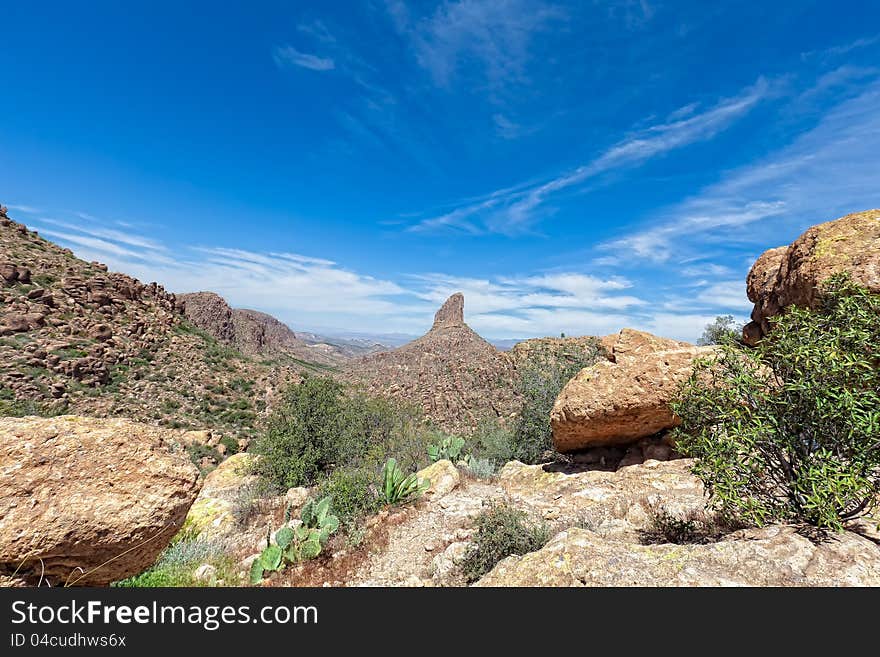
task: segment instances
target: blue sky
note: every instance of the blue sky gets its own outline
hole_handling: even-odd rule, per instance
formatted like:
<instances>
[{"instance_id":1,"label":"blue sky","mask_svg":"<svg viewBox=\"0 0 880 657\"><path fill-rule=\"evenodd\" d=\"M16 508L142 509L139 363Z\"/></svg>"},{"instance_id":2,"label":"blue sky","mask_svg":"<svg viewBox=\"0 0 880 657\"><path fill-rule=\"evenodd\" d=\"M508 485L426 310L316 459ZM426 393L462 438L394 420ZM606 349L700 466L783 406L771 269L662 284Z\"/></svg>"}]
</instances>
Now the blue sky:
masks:
<instances>
[{"instance_id":1,"label":"blue sky","mask_svg":"<svg viewBox=\"0 0 880 657\"><path fill-rule=\"evenodd\" d=\"M11 215L81 255L176 291L216 290L234 305L269 311L298 329L421 333L447 294L464 291L469 324L487 337L503 339L558 334L607 334L628 325L683 339L696 339L705 323L718 314L749 315L744 278L754 258L767 248L790 242L811 224L880 205L880 7L874 2L708 2L506 0L317 2L177 3L18 3L4 8L4 46L0 61L1 198Z\"/></svg>"}]
</instances>

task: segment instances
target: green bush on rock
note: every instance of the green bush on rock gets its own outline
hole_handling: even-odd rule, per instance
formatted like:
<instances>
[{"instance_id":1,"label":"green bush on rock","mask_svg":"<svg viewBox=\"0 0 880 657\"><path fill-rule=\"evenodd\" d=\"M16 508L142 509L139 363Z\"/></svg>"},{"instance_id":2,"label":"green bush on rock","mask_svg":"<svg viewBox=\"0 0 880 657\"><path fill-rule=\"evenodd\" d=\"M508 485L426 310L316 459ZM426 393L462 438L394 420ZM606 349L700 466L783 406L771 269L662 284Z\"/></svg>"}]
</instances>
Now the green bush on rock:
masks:
<instances>
[{"instance_id":1,"label":"green bush on rock","mask_svg":"<svg viewBox=\"0 0 880 657\"><path fill-rule=\"evenodd\" d=\"M760 525L775 521L807 523L822 528L841 529L845 521L862 515L876 505L880 487L880 298L840 275L828 280L816 309L790 308L774 319L771 333L753 350L727 341L715 357L700 361L672 407L683 423L675 432L678 449L698 458L695 471L705 484L715 507L732 516Z\"/></svg>"}]
</instances>

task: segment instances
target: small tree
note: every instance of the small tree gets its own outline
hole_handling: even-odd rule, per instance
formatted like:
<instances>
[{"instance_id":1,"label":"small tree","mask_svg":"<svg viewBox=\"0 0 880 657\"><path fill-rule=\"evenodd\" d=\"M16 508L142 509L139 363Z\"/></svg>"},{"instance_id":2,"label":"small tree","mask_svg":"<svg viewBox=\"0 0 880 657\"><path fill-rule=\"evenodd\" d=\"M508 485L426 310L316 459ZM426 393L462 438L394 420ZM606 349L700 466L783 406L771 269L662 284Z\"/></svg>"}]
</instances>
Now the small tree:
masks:
<instances>
[{"instance_id":1,"label":"small tree","mask_svg":"<svg viewBox=\"0 0 880 657\"><path fill-rule=\"evenodd\" d=\"M731 515L760 525L773 521L805 522L823 528L842 529L843 523L872 509L880 490L880 295L874 295L840 275L827 281L818 309L790 308L775 320L771 333L754 351L728 341L714 357L700 361L672 407L683 422L676 432L679 449L699 459L694 471L704 482L715 506Z\"/></svg>"},{"instance_id":2,"label":"small tree","mask_svg":"<svg viewBox=\"0 0 880 657\"><path fill-rule=\"evenodd\" d=\"M696 342L700 346L717 345L739 341L742 333L742 325L738 324L732 315L725 315L723 316L717 316L715 320L706 326L702 335Z\"/></svg>"},{"instance_id":3,"label":"small tree","mask_svg":"<svg viewBox=\"0 0 880 657\"><path fill-rule=\"evenodd\" d=\"M555 401L566 384L583 369L595 363L604 354L604 350L598 341L594 339L579 346L564 346L555 351L536 355L531 362L518 373L517 392L522 404L512 431L511 444L511 456L525 463L539 463L548 452L552 453L552 434L550 414Z\"/></svg>"}]
</instances>

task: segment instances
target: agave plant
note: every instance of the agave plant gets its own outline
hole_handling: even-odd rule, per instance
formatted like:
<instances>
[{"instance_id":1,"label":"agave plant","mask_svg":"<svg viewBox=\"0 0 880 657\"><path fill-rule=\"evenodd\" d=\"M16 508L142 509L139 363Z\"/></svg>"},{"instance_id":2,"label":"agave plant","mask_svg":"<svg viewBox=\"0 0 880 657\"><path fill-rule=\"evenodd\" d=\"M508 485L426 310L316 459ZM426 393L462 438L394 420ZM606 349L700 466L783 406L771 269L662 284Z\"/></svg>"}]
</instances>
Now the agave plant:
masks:
<instances>
[{"instance_id":1,"label":"agave plant","mask_svg":"<svg viewBox=\"0 0 880 657\"><path fill-rule=\"evenodd\" d=\"M330 496L317 500L309 500L301 511L301 522L296 528L286 524L275 533L273 544L271 536L267 536L267 546L251 566L250 578L251 584L258 584L266 572L281 570L288 564L312 559L318 556L329 538L339 527L338 517L330 513ZM289 520L289 508L285 513L285 521Z\"/></svg>"},{"instance_id":2,"label":"agave plant","mask_svg":"<svg viewBox=\"0 0 880 657\"><path fill-rule=\"evenodd\" d=\"M405 475L395 459L390 457L383 467L381 476L382 480L381 496L387 505L398 505L410 502L422 495L430 486L430 481L426 479L421 479L414 473Z\"/></svg>"}]
</instances>

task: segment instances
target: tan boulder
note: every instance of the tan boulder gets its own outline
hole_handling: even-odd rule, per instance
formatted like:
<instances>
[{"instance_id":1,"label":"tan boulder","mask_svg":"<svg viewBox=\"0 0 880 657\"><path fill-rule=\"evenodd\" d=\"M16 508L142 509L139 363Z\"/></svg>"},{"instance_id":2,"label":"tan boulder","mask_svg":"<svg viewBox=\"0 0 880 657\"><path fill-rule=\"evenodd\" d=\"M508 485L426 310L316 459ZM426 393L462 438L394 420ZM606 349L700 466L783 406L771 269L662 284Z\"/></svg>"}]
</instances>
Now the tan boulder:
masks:
<instances>
[{"instance_id":1,"label":"tan boulder","mask_svg":"<svg viewBox=\"0 0 880 657\"><path fill-rule=\"evenodd\" d=\"M460 473L453 463L446 459L442 459L421 470L417 474L418 479L427 479L430 483L430 488L426 491L425 496L429 499L438 499L446 495L456 488L460 481Z\"/></svg>"},{"instance_id":2,"label":"tan boulder","mask_svg":"<svg viewBox=\"0 0 880 657\"><path fill-rule=\"evenodd\" d=\"M794 527L772 526L766 528L735 532L714 543L681 545L624 543L584 529L573 528L559 534L540 550L526 555L507 557L475 585L482 587L521 586L803 586L880 586L880 548L871 541L854 533L846 532L816 543L798 533Z\"/></svg>"},{"instance_id":3,"label":"tan boulder","mask_svg":"<svg viewBox=\"0 0 880 657\"><path fill-rule=\"evenodd\" d=\"M647 508L661 504L668 512L681 515L704 509L706 500L702 483L691 471L693 459L677 459L669 462L649 461L643 464L614 471L592 470L570 472L554 470L542 465L526 465L517 461L507 463L498 474L498 483L507 498L518 507L557 526L586 522L603 533L630 534L649 528L650 520Z\"/></svg>"},{"instance_id":4,"label":"tan boulder","mask_svg":"<svg viewBox=\"0 0 880 657\"><path fill-rule=\"evenodd\" d=\"M639 359L644 356L658 352L693 347L690 343L662 337L646 332L628 328L624 328L618 333L603 337L600 341L610 355L609 361L616 362L627 360Z\"/></svg>"},{"instance_id":5,"label":"tan boulder","mask_svg":"<svg viewBox=\"0 0 880 657\"><path fill-rule=\"evenodd\" d=\"M880 294L880 210L876 209L848 215L838 219L811 227L789 246L772 249L761 255L753 266L747 278L747 293L754 306L750 323L744 328L744 341L754 345L770 328L768 320L790 305L813 307L817 301L822 283L835 274L848 271L854 281Z\"/></svg>"},{"instance_id":6,"label":"tan boulder","mask_svg":"<svg viewBox=\"0 0 880 657\"><path fill-rule=\"evenodd\" d=\"M99 419L71 416L48 418L0 418L0 554L0 567L35 577L42 572L50 584L103 585L139 573L152 564L180 527L199 490L198 472L184 452L171 440L172 431L119 419Z\"/></svg>"},{"instance_id":7,"label":"tan boulder","mask_svg":"<svg viewBox=\"0 0 880 657\"><path fill-rule=\"evenodd\" d=\"M630 331L621 333L620 343L612 346L613 361L601 361L583 370L564 386L550 413L554 447L561 453L599 446L628 444L675 426L679 422L668 405L682 383L691 375L694 359L713 353L711 347L695 347L688 344ZM667 347L659 351L651 349Z\"/></svg>"},{"instance_id":8,"label":"tan boulder","mask_svg":"<svg viewBox=\"0 0 880 657\"><path fill-rule=\"evenodd\" d=\"M226 459L207 475L197 498L186 517L187 527L205 537L221 537L235 530L234 506L236 499L246 486L252 485L256 477L249 472L249 467L254 457L246 453L238 453Z\"/></svg>"}]
</instances>

